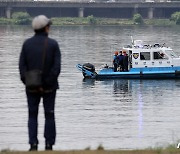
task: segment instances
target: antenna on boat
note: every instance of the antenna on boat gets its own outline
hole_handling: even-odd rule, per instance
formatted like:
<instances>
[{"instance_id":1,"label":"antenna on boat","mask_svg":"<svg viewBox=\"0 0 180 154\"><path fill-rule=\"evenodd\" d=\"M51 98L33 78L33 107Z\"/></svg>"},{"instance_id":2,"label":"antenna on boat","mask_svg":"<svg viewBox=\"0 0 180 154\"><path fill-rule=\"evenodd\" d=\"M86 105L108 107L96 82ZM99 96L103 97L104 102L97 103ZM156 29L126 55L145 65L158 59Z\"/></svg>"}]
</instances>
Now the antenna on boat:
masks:
<instances>
[{"instance_id":1,"label":"antenna on boat","mask_svg":"<svg viewBox=\"0 0 180 154\"><path fill-rule=\"evenodd\" d=\"M132 36L131 37L132 45L134 45L134 40Z\"/></svg>"}]
</instances>

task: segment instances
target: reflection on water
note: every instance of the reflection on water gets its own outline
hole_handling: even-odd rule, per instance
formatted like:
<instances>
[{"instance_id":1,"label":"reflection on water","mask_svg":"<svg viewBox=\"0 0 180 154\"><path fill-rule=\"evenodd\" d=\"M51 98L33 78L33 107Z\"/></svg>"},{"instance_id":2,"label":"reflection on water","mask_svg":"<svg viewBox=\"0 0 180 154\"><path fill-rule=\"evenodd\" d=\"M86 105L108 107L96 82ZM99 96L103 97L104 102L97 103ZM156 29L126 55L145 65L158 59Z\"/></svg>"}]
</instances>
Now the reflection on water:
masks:
<instances>
[{"instance_id":1,"label":"reflection on water","mask_svg":"<svg viewBox=\"0 0 180 154\"><path fill-rule=\"evenodd\" d=\"M112 110L108 109L109 113L114 113L109 117L111 121L115 126L119 125L116 132L119 140L125 139L123 143L121 143L120 147L130 149L135 147L138 148L158 146L164 146L170 143L176 144L179 137L177 133L178 129L180 123L178 119L180 116L176 111L178 111L179 104L177 100L179 100L179 90L180 80L123 80L108 80L102 81L88 80L84 80L82 84L87 88L94 88L103 87L105 94L107 90L114 96L107 104ZM134 145L129 145L130 141L133 141ZM109 97L108 96L104 96L108 101ZM93 97L98 97L95 93ZM153 146L153 142L155 143ZM103 98L100 99L103 100ZM116 119L116 121L113 120Z\"/></svg>"},{"instance_id":2,"label":"reflection on water","mask_svg":"<svg viewBox=\"0 0 180 154\"><path fill-rule=\"evenodd\" d=\"M129 89L129 87L128 82L129 84L128 80L124 80L120 81L116 80L118 81L114 81L114 92L115 94L122 93L126 93L130 92Z\"/></svg>"},{"instance_id":3,"label":"reflection on water","mask_svg":"<svg viewBox=\"0 0 180 154\"><path fill-rule=\"evenodd\" d=\"M154 42L165 43L171 46L180 56L180 27L126 26L67 26L65 27L53 27L50 36L58 41L60 45L62 53L62 72L59 79L60 85L60 89L57 94L56 105L57 141L54 149L63 149L67 150L72 149L84 149L88 147L95 149L100 143L107 149L130 149L145 148L169 144L176 143L179 138L180 116L179 112L180 104L180 80L93 80L83 79L82 75L75 67L77 63L91 62L95 65L97 70L103 64L108 63L111 67L112 61L113 49L128 43L132 34L135 39L142 39L149 42ZM32 30L26 26L0 26L0 122L0 150L6 148L20 150L26 150L30 147L28 146L27 125L27 110L26 99L23 86L19 79L18 66L18 59L22 43L25 39L32 35ZM43 134L44 118L42 105L41 103L39 113L39 130L40 150L44 149L44 141ZM118 43L118 45L111 47L113 43Z\"/></svg>"},{"instance_id":4,"label":"reflection on water","mask_svg":"<svg viewBox=\"0 0 180 154\"><path fill-rule=\"evenodd\" d=\"M139 137L143 137L143 133L142 135L143 129L143 112L142 114L143 106L143 102L142 98L141 89L139 90L138 99L138 107L139 121L139 131L138 135Z\"/></svg>"},{"instance_id":5,"label":"reflection on water","mask_svg":"<svg viewBox=\"0 0 180 154\"><path fill-rule=\"evenodd\" d=\"M129 102L134 103L135 106L136 104L136 109L138 112L139 137L144 137L144 132L143 127L145 124L146 126L149 121L153 123L157 123L161 122L162 123L168 121L168 122L172 122L171 124L172 126L173 121L177 122L174 127L176 130L179 122L176 118L180 116L179 115L172 112L175 110L176 111L179 104L177 103L179 99L179 87L180 81L178 80L125 80L127 81L121 80L112 80L114 86L115 96L119 97L119 99L122 103L124 99L125 96L126 108L128 103ZM177 138L174 140L178 139L177 135L173 136L173 129L169 127L170 134L171 132L171 137L169 138ZM165 127L163 128L158 127L158 129L162 129L162 130L166 129L167 126L163 126ZM173 120L172 116L174 113L174 118ZM119 93L116 92L119 91Z\"/></svg>"}]
</instances>

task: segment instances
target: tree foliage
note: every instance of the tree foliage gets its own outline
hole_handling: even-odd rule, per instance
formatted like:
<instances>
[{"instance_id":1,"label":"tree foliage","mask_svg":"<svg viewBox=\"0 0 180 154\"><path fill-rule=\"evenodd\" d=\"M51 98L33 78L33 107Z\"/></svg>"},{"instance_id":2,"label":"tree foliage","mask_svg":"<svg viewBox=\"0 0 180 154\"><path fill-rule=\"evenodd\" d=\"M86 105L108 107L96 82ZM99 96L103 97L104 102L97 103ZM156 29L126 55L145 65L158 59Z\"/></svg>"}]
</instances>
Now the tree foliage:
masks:
<instances>
[{"instance_id":1,"label":"tree foliage","mask_svg":"<svg viewBox=\"0 0 180 154\"><path fill-rule=\"evenodd\" d=\"M172 20L178 25L180 25L180 12L176 12L172 14L170 20Z\"/></svg>"},{"instance_id":2,"label":"tree foliage","mask_svg":"<svg viewBox=\"0 0 180 154\"><path fill-rule=\"evenodd\" d=\"M96 18L92 15L87 17L89 24L92 24L93 25L97 23L97 22Z\"/></svg>"},{"instance_id":3,"label":"tree foliage","mask_svg":"<svg viewBox=\"0 0 180 154\"><path fill-rule=\"evenodd\" d=\"M31 19L30 15L26 12L14 12L12 15L12 19L14 19L16 24L23 25L30 24L31 20Z\"/></svg>"},{"instance_id":4,"label":"tree foliage","mask_svg":"<svg viewBox=\"0 0 180 154\"><path fill-rule=\"evenodd\" d=\"M133 17L133 22L136 24L143 24L144 22L142 17L141 14L137 13L138 14L134 14Z\"/></svg>"}]
</instances>

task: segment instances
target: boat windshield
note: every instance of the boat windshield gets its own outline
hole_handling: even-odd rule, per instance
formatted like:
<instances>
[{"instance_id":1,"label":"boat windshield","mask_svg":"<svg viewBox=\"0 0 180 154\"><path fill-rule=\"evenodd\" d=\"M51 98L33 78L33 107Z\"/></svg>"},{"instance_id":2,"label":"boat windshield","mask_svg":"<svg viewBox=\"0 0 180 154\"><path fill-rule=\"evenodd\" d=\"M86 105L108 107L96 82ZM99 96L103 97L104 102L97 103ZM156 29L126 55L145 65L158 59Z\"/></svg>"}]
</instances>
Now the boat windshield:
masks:
<instances>
[{"instance_id":1,"label":"boat windshield","mask_svg":"<svg viewBox=\"0 0 180 154\"><path fill-rule=\"evenodd\" d=\"M166 52L170 57L174 58L178 58L179 56L174 52L172 51L174 50L166 50Z\"/></svg>"}]
</instances>

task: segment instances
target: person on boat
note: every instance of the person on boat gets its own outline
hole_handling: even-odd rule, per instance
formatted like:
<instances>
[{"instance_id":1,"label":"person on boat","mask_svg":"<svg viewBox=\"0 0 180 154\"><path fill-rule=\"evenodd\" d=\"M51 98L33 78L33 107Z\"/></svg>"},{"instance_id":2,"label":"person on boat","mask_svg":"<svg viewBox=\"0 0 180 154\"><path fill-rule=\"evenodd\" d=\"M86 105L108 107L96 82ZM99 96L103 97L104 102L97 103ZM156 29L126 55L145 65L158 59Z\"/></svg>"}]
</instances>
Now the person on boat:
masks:
<instances>
[{"instance_id":1,"label":"person on boat","mask_svg":"<svg viewBox=\"0 0 180 154\"><path fill-rule=\"evenodd\" d=\"M140 60L145 60L145 59L144 55L140 53Z\"/></svg>"},{"instance_id":2,"label":"person on boat","mask_svg":"<svg viewBox=\"0 0 180 154\"><path fill-rule=\"evenodd\" d=\"M160 53L160 59L164 59L164 53Z\"/></svg>"},{"instance_id":3,"label":"person on boat","mask_svg":"<svg viewBox=\"0 0 180 154\"><path fill-rule=\"evenodd\" d=\"M124 71L127 72L128 70L128 55L125 50L124 52L123 50L123 61Z\"/></svg>"},{"instance_id":4,"label":"person on boat","mask_svg":"<svg viewBox=\"0 0 180 154\"><path fill-rule=\"evenodd\" d=\"M124 57L121 50L120 52L119 50L119 56L118 54L119 62L120 71L124 71L123 59Z\"/></svg>"},{"instance_id":5,"label":"person on boat","mask_svg":"<svg viewBox=\"0 0 180 154\"><path fill-rule=\"evenodd\" d=\"M115 72L117 72L117 69L119 64L118 51L115 51L113 59L114 71Z\"/></svg>"}]
</instances>

